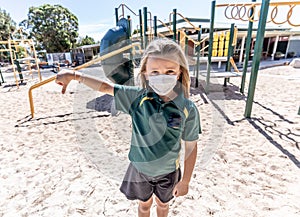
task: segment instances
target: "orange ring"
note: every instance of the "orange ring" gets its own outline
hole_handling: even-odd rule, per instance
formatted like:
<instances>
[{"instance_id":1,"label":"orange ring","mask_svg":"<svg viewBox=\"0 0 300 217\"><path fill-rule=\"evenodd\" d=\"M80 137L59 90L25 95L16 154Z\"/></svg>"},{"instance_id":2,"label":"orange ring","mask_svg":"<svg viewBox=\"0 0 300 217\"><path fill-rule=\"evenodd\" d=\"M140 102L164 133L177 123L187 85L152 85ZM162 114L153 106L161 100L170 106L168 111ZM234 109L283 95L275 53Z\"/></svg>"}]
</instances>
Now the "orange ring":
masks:
<instances>
[{"instance_id":1,"label":"orange ring","mask_svg":"<svg viewBox=\"0 0 300 217\"><path fill-rule=\"evenodd\" d=\"M248 20L251 22L257 22L258 20L253 19L255 14L255 8L256 10L255 4L253 4L249 7L247 15L248 16ZM252 10L252 15L250 15L251 13Z\"/></svg>"},{"instance_id":2,"label":"orange ring","mask_svg":"<svg viewBox=\"0 0 300 217\"><path fill-rule=\"evenodd\" d=\"M229 4L226 8L224 12L224 14L227 19L234 19L227 16L227 12L228 8L232 6L232 4Z\"/></svg>"},{"instance_id":3,"label":"orange ring","mask_svg":"<svg viewBox=\"0 0 300 217\"><path fill-rule=\"evenodd\" d=\"M239 7L236 5L235 4L231 10L231 15L232 19L237 20L239 20L238 16L239 18ZM234 9L237 8L237 11L235 15L233 15Z\"/></svg>"},{"instance_id":4,"label":"orange ring","mask_svg":"<svg viewBox=\"0 0 300 217\"><path fill-rule=\"evenodd\" d=\"M294 9L296 5L291 6L291 5L289 6L291 7L288 13L287 14L287 21L291 26L295 27L299 27L300 25L300 24L293 24L290 20L291 17L293 13L293 9Z\"/></svg>"},{"instance_id":5,"label":"orange ring","mask_svg":"<svg viewBox=\"0 0 300 217\"><path fill-rule=\"evenodd\" d=\"M245 4L240 7L239 15L239 19L243 21L248 21L248 19L244 20L246 19L242 19L246 16L247 10ZM241 11L242 7L244 9L244 13L242 17L241 15Z\"/></svg>"}]
</instances>

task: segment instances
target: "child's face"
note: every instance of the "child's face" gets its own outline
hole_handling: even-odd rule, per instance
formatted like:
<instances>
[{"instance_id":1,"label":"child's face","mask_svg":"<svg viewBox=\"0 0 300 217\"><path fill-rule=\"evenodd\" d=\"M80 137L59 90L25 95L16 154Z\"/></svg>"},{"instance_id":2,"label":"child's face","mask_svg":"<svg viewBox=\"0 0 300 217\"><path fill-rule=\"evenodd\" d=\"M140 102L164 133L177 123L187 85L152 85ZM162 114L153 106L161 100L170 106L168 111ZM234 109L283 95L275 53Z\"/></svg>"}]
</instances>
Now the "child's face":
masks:
<instances>
[{"instance_id":1,"label":"child's face","mask_svg":"<svg viewBox=\"0 0 300 217\"><path fill-rule=\"evenodd\" d=\"M145 76L147 80L149 80L149 76L160 75L177 75L177 80L179 79L180 75L180 66L177 62L166 59L161 58L157 57L148 57L146 65L146 69Z\"/></svg>"}]
</instances>

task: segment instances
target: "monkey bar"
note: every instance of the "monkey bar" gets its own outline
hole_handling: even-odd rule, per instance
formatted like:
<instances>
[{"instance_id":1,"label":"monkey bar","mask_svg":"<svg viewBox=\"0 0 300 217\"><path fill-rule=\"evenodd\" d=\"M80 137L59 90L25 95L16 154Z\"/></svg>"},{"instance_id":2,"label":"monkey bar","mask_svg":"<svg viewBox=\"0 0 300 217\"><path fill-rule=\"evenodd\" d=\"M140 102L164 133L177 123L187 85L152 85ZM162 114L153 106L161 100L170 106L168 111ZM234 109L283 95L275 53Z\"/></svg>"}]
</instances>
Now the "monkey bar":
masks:
<instances>
[{"instance_id":1,"label":"monkey bar","mask_svg":"<svg viewBox=\"0 0 300 217\"><path fill-rule=\"evenodd\" d=\"M252 3L242 4L244 3L225 4L221 4L215 5L215 0L213 6L213 13L215 7L226 7L224 13L226 18L236 20L249 21L248 34L248 38L251 38L252 28L252 23L258 21L258 28L255 46L254 50L253 63L252 65L246 105L244 116L248 118L251 116L253 101L257 78L261 55L266 24L271 22L277 25L288 24L294 27L299 27L300 23L295 23L291 20L296 7L300 5L300 1L278 2L270 2L270 0L265 0L260 3L256 3L255 0L252 0ZM280 7L288 5L289 9L286 15L286 19L282 21L278 21L277 15ZM247 64L244 64L244 67L242 83L241 92L244 87L245 77L244 79ZM249 51L249 42L247 42L246 47L246 56ZM255 21L255 16L259 17L259 19ZM245 62L249 59L246 57ZM227 12L231 9L230 13ZM282 18L282 12L280 15ZM300 19L296 19L297 21Z\"/></svg>"}]
</instances>

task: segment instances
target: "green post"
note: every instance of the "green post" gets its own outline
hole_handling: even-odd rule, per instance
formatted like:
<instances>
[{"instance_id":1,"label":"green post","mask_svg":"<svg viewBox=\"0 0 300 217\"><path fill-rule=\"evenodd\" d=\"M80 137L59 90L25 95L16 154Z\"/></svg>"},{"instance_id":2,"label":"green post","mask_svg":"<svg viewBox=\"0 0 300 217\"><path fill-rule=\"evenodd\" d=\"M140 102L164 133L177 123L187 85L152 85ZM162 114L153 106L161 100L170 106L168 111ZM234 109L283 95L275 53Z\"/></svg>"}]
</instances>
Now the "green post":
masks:
<instances>
[{"instance_id":1,"label":"green post","mask_svg":"<svg viewBox=\"0 0 300 217\"><path fill-rule=\"evenodd\" d=\"M199 81L199 76L200 60L200 44L199 44L196 49L197 55L196 75L196 80L195 87L198 87L199 86L198 81L199 83L198 79ZM198 42L202 41L201 40L202 29L201 25L199 25L198 38Z\"/></svg>"},{"instance_id":2,"label":"green post","mask_svg":"<svg viewBox=\"0 0 300 217\"><path fill-rule=\"evenodd\" d=\"M24 79L23 80L22 69L18 60L18 57L19 59L17 52L16 55L16 59L14 61L15 65L16 63L17 69L21 83L23 83Z\"/></svg>"},{"instance_id":3,"label":"green post","mask_svg":"<svg viewBox=\"0 0 300 217\"><path fill-rule=\"evenodd\" d=\"M231 67L230 58L233 54L233 46L232 46L234 34L234 23L232 23L231 26L230 31L230 35L228 47L228 52L226 66L226 71L231 71Z\"/></svg>"},{"instance_id":4,"label":"green post","mask_svg":"<svg viewBox=\"0 0 300 217\"><path fill-rule=\"evenodd\" d=\"M244 62L243 71L241 82L240 92L243 93L244 93L245 83L247 70L248 68L248 64L251 53L251 44L252 38L253 22L249 21L248 26L247 37L246 41L245 56ZM250 13L250 17L254 16L254 12L253 8L251 8ZM252 0L252 2L256 2L256 0Z\"/></svg>"},{"instance_id":5,"label":"green post","mask_svg":"<svg viewBox=\"0 0 300 217\"><path fill-rule=\"evenodd\" d=\"M140 31L141 45L142 50L144 48L143 37L143 24L142 15L142 11L143 10L139 9L139 22L140 24L139 25Z\"/></svg>"},{"instance_id":6,"label":"green post","mask_svg":"<svg viewBox=\"0 0 300 217\"><path fill-rule=\"evenodd\" d=\"M147 20L148 22L147 15L147 7L145 7L143 8L144 12L144 43L146 48L147 46L148 42L147 31L147 27L148 29L147 24Z\"/></svg>"},{"instance_id":7,"label":"green post","mask_svg":"<svg viewBox=\"0 0 300 217\"><path fill-rule=\"evenodd\" d=\"M210 25L209 40L208 57L207 69L206 82L205 92L208 94L209 92L210 81L210 77L212 58L213 39L214 30L214 26L215 12L216 0L213 0L211 4L211 16Z\"/></svg>"},{"instance_id":8,"label":"green post","mask_svg":"<svg viewBox=\"0 0 300 217\"><path fill-rule=\"evenodd\" d=\"M226 66L226 71L229 72L231 71L231 67L230 58L233 54L233 46L232 46L234 35L234 29L235 27L233 22L231 25L230 31L230 35L228 47L228 52ZM227 82L229 81L229 78L224 78L224 86L227 86Z\"/></svg>"},{"instance_id":9,"label":"green post","mask_svg":"<svg viewBox=\"0 0 300 217\"><path fill-rule=\"evenodd\" d=\"M185 55L188 56L188 37L185 37ZM185 31L185 35L187 36L187 31Z\"/></svg>"},{"instance_id":10,"label":"green post","mask_svg":"<svg viewBox=\"0 0 300 217\"><path fill-rule=\"evenodd\" d=\"M133 61L134 57L133 56L132 49L129 50L130 57L128 69L129 71L129 73L131 77L130 82L129 81L128 85L134 86L134 68ZM128 26L127 39L130 44L132 44L131 36L132 30L131 18L128 14L127 18Z\"/></svg>"},{"instance_id":11,"label":"green post","mask_svg":"<svg viewBox=\"0 0 300 217\"><path fill-rule=\"evenodd\" d=\"M118 8L115 8L115 13L116 25L117 25L119 20L118 13Z\"/></svg>"},{"instance_id":12,"label":"green post","mask_svg":"<svg viewBox=\"0 0 300 217\"><path fill-rule=\"evenodd\" d=\"M157 34L157 16L154 16L154 37L155 37L159 36Z\"/></svg>"},{"instance_id":13,"label":"green post","mask_svg":"<svg viewBox=\"0 0 300 217\"><path fill-rule=\"evenodd\" d=\"M248 94L244 116L247 118L250 118L251 114L254 96L257 78L261 56L264 37L266 23L268 15L268 12L270 0L264 0L266 1L262 1L260 12L260 16L259 20L258 29L257 33L255 46L254 50L253 63L251 70L250 83L249 82Z\"/></svg>"},{"instance_id":14,"label":"green post","mask_svg":"<svg viewBox=\"0 0 300 217\"><path fill-rule=\"evenodd\" d=\"M177 32L176 34L177 29L176 26L177 18L176 17L177 13L177 9L173 9L173 40L176 41L176 36Z\"/></svg>"},{"instance_id":15,"label":"green post","mask_svg":"<svg viewBox=\"0 0 300 217\"><path fill-rule=\"evenodd\" d=\"M128 39L130 39L132 30L131 23L131 18L128 14L127 18L128 26L128 30L127 35Z\"/></svg>"},{"instance_id":16,"label":"green post","mask_svg":"<svg viewBox=\"0 0 300 217\"><path fill-rule=\"evenodd\" d=\"M1 84L5 82L2 74L1 69L0 70L0 74L1 78L0 85L1 87Z\"/></svg>"},{"instance_id":17,"label":"green post","mask_svg":"<svg viewBox=\"0 0 300 217\"><path fill-rule=\"evenodd\" d=\"M179 44L180 42L181 35L180 32L178 32L177 36L177 40Z\"/></svg>"}]
</instances>

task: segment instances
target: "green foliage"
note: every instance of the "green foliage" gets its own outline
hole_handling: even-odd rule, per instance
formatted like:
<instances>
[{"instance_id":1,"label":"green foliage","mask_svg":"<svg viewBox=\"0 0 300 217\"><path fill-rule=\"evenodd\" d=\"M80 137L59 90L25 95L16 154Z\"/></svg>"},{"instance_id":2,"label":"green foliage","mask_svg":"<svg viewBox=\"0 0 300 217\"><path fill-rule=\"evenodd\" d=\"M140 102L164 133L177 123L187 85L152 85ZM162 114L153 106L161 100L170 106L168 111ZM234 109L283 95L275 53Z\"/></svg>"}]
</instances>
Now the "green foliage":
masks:
<instances>
[{"instance_id":1,"label":"green foliage","mask_svg":"<svg viewBox=\"0 0 300 217\"><path fill-rule=\"evenodd\" d=\"M86 35L84 38L81 38L81 37L78 39L77 46L91 45L96 43L94 39L95 38L90 37Z\"/></svg>"},{"instance_id":2,"label":"green foliage","mask_svg":"<svg viewBox=\"0 0 300 217\"><path fill-rule=\"evenodd\" d=\"M10 34L13 33L16 28L16 24L12 19L10 16L11 15L4 10L1 10L1 7L0 9L0 40L6 41L7 40L10 38Z\"/></svg>"},{"instance_id":3,"label":"green foliage","mask_svg":"<svg viewBox=\"0 0 300 217\"><path fill-rule=\"evenodd\" d=\"M29 37L30 37L37 41L38 45L37 49L45 49L48 53L59 52L64 52L68 51L75 46L76 40L78 36L78 21L77 17L68 10L60 5L55 5L45 4L38 7L29 7L28 19L21 22L20 25L25 27L29 32Z\"/></svg>"}]
</instances>

